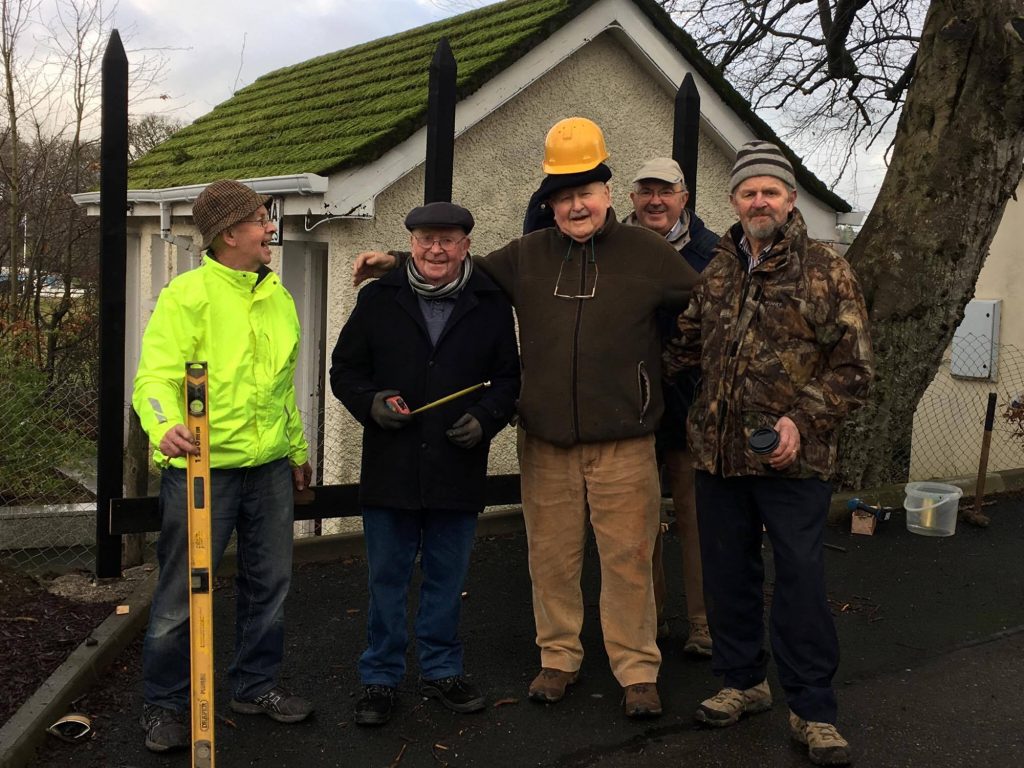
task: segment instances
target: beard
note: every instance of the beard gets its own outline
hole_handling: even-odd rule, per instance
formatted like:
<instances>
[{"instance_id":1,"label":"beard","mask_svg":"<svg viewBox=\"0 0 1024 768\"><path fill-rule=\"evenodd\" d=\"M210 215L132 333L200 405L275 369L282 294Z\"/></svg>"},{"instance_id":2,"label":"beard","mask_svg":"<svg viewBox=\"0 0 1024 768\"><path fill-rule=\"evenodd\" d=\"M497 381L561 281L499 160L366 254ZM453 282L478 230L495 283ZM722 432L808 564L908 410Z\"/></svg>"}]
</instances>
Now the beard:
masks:
<instances>
[{"instance_id":1,"label":"beard","mask_svg":"<svg viewBox=\"0 0 1024 768\"><path fill-rule=\"evenodd\" d=\"M777 233L781 230L783 223L771 218L758 217L757 219L751 218L747 223L747 229L748 237L754 240L763 242L774 238Z\"/></svg>"}]
</instances>

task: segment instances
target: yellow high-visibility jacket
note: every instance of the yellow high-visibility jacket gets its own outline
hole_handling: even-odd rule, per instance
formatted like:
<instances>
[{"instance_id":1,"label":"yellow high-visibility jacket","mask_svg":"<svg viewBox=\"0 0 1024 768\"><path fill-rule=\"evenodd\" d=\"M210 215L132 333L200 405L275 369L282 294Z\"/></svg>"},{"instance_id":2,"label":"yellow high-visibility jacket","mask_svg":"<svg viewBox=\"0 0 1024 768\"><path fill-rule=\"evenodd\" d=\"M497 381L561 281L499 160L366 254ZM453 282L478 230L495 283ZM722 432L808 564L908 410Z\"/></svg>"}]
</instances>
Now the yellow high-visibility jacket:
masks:
<instances>
[{"instance_id":1,"label":"yellow high-visibility jacket","mask_svg":"<svg viewBox=\"0 0 1024 768\"><path fill-rule=\"evenodd\" d=\"M205 360L208 364L210 463L211 468L255 467L286 456L294 467L307 461L308 448L296 403L294 381L300 332L294 301L275 273L265 269L261 274L231 269L207 257L199 268L175 277L161 292L143 338L139 368L135 378L132 403L153 446L158 446L165 433L175 424L184 424L184 386L185 362ZM185 467L185 458L169 459L156 449L153 458L159 466Z\"/></svg>"}]
</instances>

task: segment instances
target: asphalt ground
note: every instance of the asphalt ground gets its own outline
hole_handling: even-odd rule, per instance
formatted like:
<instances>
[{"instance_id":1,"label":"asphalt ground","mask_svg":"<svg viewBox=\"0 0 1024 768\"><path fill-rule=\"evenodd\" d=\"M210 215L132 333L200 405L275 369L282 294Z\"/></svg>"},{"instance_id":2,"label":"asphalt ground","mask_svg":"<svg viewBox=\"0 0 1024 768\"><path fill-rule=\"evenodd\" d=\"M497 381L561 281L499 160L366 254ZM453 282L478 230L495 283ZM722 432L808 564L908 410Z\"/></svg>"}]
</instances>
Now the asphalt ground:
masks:
<instances>
[{"instance_id":1,"label":"asphalt ground","mask_svg":"<svg viewBox=\"0 0 1024 768\"><path fill-rule=\"evenodd\" d=\"M222 768L248 766L395 768L493 767L616 768L631 766L807 766L805 754L788 739L786 703L725 730L705 730L691 721L696 704L719 688L707 662L682 655L686 613L679 590L670 595L671 637L662 643L664 658L659 685L666 713L655 721L633 722L621 715L621 692L610 672L600 639L596 549L590 544L584 575L586 656L580 681L560 704L538 705L525 698L527 685L538 670L523 533L480 537L475 548L466 590L462 626L468 675L487 692L491 704L483 713L459 716L416 694L414 656L392 721L379 729L364 729L352 723L352 708L360 691L355 662L365 643L366 570L361 556L297 566L287 609L287 647L283 682L315 702L318 711L309 721L291 726L231 713L223 686L217 696L216 764ZM880 526L874 537L851 535L846 527L829 527L827 556L829 591L843 656L836 680L840 709L839 728L851 743L858 766L1024 766L1024 500L1006 496L985 509L993 521L987 530L960 525L952 538L926 538L906 532L901 514ZM93 719L93 738L69 745L49 738L34 764L51 768L134 768L190 765L187 751L158 756L145 751L138 721L141 688L137 641L113 666L105 682L75 704ZM217 668L226 669L233 640L233 585L226 579L216 594ZM677 541L667 542L669 584L681 584Z\"/></svg>"}]
</instances>

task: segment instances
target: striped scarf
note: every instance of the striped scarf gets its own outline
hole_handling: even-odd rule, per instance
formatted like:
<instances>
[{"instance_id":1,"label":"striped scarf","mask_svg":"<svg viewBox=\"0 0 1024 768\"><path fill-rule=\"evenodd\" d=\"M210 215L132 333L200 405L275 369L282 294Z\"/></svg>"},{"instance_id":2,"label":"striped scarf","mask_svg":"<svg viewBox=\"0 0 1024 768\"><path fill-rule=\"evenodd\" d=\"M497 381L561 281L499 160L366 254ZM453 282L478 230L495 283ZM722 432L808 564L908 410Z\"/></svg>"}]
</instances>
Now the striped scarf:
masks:
<instances>
[{"instance_id":1,"label":"striped scarf","mask_svg":"<svg viewBox=\"0 0 1024 768\"><path fill-rule=\"evenodd\" d=\"M429 283L418 271L413 258L408 258L406 262L408 281L413 291L420 296L429 300L436 300L448 298L455 298L467 283L473 271L472 257L467 256L462 263L460 276L451 282L440 286L435 286Z\"/></svg>"}]
</instances>

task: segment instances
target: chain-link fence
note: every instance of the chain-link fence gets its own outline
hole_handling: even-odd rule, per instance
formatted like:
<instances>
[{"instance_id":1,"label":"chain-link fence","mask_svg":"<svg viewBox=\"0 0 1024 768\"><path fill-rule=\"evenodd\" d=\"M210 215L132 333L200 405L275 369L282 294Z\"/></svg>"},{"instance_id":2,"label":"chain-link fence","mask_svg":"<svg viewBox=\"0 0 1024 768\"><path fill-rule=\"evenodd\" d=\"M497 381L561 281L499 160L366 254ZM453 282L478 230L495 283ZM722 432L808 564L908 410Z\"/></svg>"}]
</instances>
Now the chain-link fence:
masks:
<instances>
[{"instance_id":1,"label":"chain-link fence","mask_svg":"<svg viewBox=\"0 0 1024 768\"><path fill-rule=\"evenodd\" d=\"M3 439L0 443L0 557L25 570L40 571L59 566L91 568L93 563L92 547L95 540L95 508L96 443L98 426L95 391L71 386L55 387L47 383L44 376L30 366L16 366L5 371L5 397L0 403L0 424L4 425Z\"/></svg>"},{"instance_id":2,"label":"chain-link fence","mask_svg":"<svg viewBox=\"0 0 1024 768\"><path fill-rule=\"evenodd\" d=\"M72 388L52 389L38 375L15 371L7 398L0 402L0 421L7 429L0 447L0 559L23 570L41 572L73 568L94 569L97 410L95 392ZM1024 468L1024 352L1005 344L993 356L987 343L955 346L945 357L933 381L920 402L915 416L909 479L973 477L977 470L989 392L998 396L988 467L990 471ZM323 483L354 482L358 476L358 426L350 419L324 426L314 413L303 416L311 446L311 462L321 468L317 480ZM358 519L297 522L296 535L306 536L358 528ZM964 377L962 372L983 373L985 364L998 373L994 380Z\"/></svg>"},{"instance_id":3,"label":"chain-link fence","mask_svg":"<svg viewBox=\"0 0 1024 768\"><path fill-rule=\"evenodd\" d=\"M1024 467L1024 352L1012 345L994 346L989 338L969 335L959 335L945 355L931 384L919 403L915 413L909 480L974 477L978 471L989 393L997 395L987 471L1001 471Z\"/></svg>"}]
</instances>

